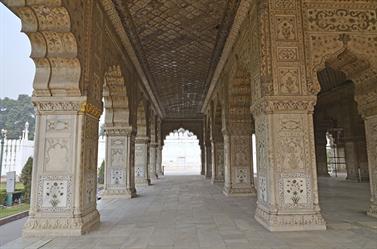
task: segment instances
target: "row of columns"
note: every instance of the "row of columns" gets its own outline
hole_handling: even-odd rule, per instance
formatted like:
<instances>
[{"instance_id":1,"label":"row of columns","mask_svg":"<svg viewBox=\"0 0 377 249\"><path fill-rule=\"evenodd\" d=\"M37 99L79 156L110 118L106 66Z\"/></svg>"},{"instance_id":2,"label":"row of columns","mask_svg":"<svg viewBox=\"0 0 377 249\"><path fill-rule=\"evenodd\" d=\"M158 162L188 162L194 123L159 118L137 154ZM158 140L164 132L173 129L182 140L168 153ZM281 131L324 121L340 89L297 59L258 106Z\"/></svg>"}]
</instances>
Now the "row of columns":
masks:
<instances>
[{"instance_id":1,"label":"row of columns","mask_svg":"<svg viewBox=\"0 0 377 249\"><path fill-rule=\"evenodd\" d=\"M149 137L138 137L131 127L128 128L106 128L106 147L105 170L105 177L103 197L106 198L122 198L120 197L131 198L136 196L136 187L147 186L151 184L151 180L156 180L162 173L162 167L161 162L162 152L161 143L151 143Z\"/></svg>"}]
</instances>

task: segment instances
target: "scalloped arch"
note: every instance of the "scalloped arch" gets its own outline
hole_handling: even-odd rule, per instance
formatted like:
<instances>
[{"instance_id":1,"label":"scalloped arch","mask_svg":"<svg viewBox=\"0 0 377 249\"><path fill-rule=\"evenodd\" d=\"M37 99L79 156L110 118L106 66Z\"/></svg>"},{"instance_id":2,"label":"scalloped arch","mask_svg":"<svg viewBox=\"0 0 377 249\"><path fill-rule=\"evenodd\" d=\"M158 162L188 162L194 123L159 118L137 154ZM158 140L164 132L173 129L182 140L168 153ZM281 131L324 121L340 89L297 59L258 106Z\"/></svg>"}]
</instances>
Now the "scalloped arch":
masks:
<instances>
[{"instance_id":1,"label":"scalloped arch","mask_svg":"<svg viewBox=\"0 0 377 249\"><path fill-rule=\"evenodd\" d=\"M31 57L35 64L36 72L33 84L33 96L81 96L80 84L81 70L80 60L77 57L78 53L77 44L75 37L71 31L71 20L67 9L63 7L60 0L32 0L28 1L10 0L1 1L14 13L21 19L22 25L22 30L29 38L32 48Z\"/></svg>"}]
</instances>

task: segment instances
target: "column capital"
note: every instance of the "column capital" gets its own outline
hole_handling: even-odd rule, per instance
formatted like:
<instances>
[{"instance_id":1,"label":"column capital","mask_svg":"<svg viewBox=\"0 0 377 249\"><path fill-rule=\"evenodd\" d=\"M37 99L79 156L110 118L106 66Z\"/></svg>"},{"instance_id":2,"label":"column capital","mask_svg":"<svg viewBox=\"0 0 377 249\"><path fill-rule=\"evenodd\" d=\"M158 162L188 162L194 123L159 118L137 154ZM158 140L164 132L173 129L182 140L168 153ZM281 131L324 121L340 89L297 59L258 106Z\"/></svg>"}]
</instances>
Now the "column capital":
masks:
<instances>
[{"instance_id":1,"label":"column capital","mask_svg":"<svg viewBox=\"0 0 377 249\"><path fill-rule=\"evenodd\" d=\"M317 96L296 96L292 97L288 96L266 96L254 102L250 109L251 112L254 116L262 114L283 113L305 113L312 114L314 111L314 105L315 107Z\"/></svg>"},{"instance_id":2,"label":"column capital","mask_svg":"<svg viewBox=\"0 0 377 249\"><path fill-rule=\"evenodd\" d=\"M128 127L105 127L105 134L108 136L136 136L136 132L134 128L130 126Z\"/></svg>"},{"instance_id":3,"label":"column capital","mask_svg":"<svg viewBox=\"0 0 377 249\"><path fill-rule=\"evenodd\" d=\"M150 142L150 138L146 136L136 136L135 142L138 143L145 143L145 144L149 142Z\"/></svg>"}]
</instances>

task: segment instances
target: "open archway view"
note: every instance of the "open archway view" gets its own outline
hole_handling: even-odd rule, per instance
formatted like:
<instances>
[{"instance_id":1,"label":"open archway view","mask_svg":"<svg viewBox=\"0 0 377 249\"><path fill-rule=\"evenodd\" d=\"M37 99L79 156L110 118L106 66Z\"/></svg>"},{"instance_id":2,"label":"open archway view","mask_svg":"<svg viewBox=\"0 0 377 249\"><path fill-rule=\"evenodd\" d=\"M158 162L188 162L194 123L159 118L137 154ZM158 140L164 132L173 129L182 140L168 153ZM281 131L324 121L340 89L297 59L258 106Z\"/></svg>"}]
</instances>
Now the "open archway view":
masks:
<instances>
[{"instance_id":1,"label":"open archway view","mask_svg":"<svg viewBox=\"0 0 377 249\"><path fill-rule=\"evenodd\" d=\"M231 249L240 248L336 248L377 249L376 229L377 219L377 56L377 2L369 0L348 1L282 0L263 1L245 0L197 0L123 1L117 0L79 1L32 0L28 1L1 0L8 12L17 15L22 24L23 38L28 38L28 46L2 41L11 31L0 26L0 129L8 130L1 133L0 181L0 224L2 215L28 204L16 217L28 216L15 221L15 217L6 218L9 223L0 226L0 247L5 248L149 248ZM20 81L10 83L10 76L25 76L33 73L34 81L26 80L17 94L29 89L27 95L11 101L3 97L18 98L10 92ZM17 51L27 51L35 66L29 73L21 62L12 63ZM27 103L26 114L20 115L18 102ZM35 152L19 153L23 147L33 145ZM24 164L25 172L19 167L26 154L33 157ZM23 189L15 183L19 178L26 182ZM1 23L11 27L11 22L0 16ZM21 161L15 158L23 153ZM18 50L10 52L13 45Z\"/></svg>"},{"instance_id":2,"label":"open archway view","mask_svg":"<svg viewBox=\"0 0 377 249\"><path fill-rule=\"evenodd\" d=\"M199 141L196 135L189 131L181 128L172 132L165 138L163 147L162 152L162 164L164 175L200 175L201 171L201 150L199 145Z\"/></svg>"}]
</instances>

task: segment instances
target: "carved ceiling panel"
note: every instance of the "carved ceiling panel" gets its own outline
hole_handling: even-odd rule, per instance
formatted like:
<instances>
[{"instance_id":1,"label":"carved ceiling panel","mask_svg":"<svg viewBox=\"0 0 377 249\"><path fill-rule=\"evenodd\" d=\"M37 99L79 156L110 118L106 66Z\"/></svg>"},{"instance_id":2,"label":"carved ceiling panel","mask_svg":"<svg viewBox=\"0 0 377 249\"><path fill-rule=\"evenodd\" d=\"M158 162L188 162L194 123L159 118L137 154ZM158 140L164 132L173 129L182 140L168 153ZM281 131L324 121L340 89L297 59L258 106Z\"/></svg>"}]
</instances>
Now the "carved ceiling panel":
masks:
<instances>
[{"instance_id":1,"label":"carved ceiling panel","mask_svg":"<svg viewBox=\"0 0 377 249\"><path fill-rule=\"evenodd\" d=\"M198 115L208 88L209 81L219 59L240 0L128 0L112 0L120 16L131 41L150 83L152 88L167 116L176 118L191 117Z\"/></svg>"}]
</instances>

